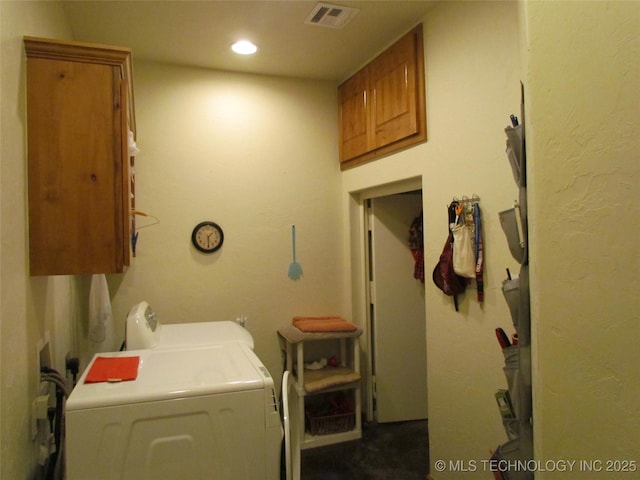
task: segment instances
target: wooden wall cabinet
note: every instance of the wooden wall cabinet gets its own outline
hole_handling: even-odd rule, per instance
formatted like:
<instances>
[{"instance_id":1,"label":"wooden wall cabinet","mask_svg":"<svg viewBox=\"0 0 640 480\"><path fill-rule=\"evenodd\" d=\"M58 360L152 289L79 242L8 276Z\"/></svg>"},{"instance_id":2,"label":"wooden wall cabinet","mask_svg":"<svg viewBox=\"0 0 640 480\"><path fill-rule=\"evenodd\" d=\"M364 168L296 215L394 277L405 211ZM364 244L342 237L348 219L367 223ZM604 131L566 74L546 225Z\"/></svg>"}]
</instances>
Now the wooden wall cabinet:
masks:
<instances>
[{"instance_id":1,"label":"wooden wall cabinet","mask_svg":"<svg viewBox=\"0 0 640 480\"><path fill-rule=\"evenodd\" d=\"M129 129L135 133L131 60L131 51L126 48L26 37L24 41L27 59L28 192L29 202L29 254L31 275L122 273L130 262L130 230L132 207L130 167L133 159L129 157L128 146Z\"/></svg>"},{"instance_id":2,"label":"wooden wall cabinet","mask_svg":"<svg viewBox=\"0 0 640 480\"><path fill-rule=\"evenodd\" d=\"M339 128L340 160L342 169L391 153L426 140L426 119L423 40L421 24L412 30L350 78L338 87L339 109Z\"/></svg>"}]
</instances>

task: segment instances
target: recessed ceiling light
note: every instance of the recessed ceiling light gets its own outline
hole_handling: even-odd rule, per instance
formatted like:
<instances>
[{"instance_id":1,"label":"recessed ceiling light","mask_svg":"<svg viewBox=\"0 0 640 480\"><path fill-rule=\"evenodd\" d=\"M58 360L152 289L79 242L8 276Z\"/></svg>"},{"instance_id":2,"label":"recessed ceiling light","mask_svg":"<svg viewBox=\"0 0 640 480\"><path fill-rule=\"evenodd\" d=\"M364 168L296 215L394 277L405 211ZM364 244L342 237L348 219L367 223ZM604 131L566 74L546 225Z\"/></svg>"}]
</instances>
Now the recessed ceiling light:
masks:
<instances>
[{"instance_id":1,"label":"recessed ceiling light","mask_svg":"<svg viewBox=\"0 0 640 480\"><path fill-rule=\"evenodd\" d=\"M234 43L231 47L234 52L243 55L250 55L255 53L258 49L256 45L251 42L247 40L241 40Z\"/></svg>"}]
</instances>

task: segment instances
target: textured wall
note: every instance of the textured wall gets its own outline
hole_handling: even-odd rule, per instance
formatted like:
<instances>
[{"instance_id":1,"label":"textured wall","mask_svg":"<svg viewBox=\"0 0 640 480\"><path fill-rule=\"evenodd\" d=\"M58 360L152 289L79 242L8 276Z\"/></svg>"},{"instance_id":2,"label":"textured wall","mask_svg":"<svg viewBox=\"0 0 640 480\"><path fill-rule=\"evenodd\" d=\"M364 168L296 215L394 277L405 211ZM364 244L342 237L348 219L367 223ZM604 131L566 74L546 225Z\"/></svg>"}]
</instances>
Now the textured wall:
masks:
<instances>
[{"instance_id":1,"label":"textured wall","mask_svg":"<svg viewBox=\"0 0 640 480\"><path fill-rule=\"evenodd\" d=\"M530 233L532 244L532 303L537 365L537 388L534 393L536 454L538 459L609 460L640 460L639 359L637 344L640 334L640 211L638 200L640 193L640 92L640 38L640 4L636 2L526 2L525 9L527 23L528 147L530 158ZM548 473L539 478L591 478L588 473ZM607 478L635 478L636 474L611 474ZM601 473L594 473L592 478L604 478ZM571 28L566 29L567 19L571 18Z\"/></svg>"},{"instance_id":2,"label":"textured wall","mask_svg":"<svg viewBox=\"0 0 640 480\"><path fill-rule=\"evenodd\" d=\"M139 155L136 160L137 208L159 218L160 224L140 229L136 258L126 275L109 277L117 330L122 334L125 315L133 304L146 299L158 313L160 319L166 323L231 319L245 314L256 343L256 350L274 376L280 376L282 365L275 331L297 314L343 314L346 296L341 281L343 256L342 252L339 167L337 161L337 119L335 87L328 83L218 72L206 70L134 63ZM212 255L202 255L191 246L192 227L204 220L216 221L224 229L225 239L222 249ZM291 257L291 224L297 225L297 258L305 272L299 281L290 280L287 275ZM152 219L139 217L138 225L150 224Z\"/></svg>"},{"instance_id":3,"label":"textured wall","mask_svg":"<svg viewBox=\"0 0 640 480\"><path fill-rule=\"evenodd\" d=\"M0 429L0 479L29 479L36 470L36 447L30 436L31 426L31 402L35 398L39 382L36 359L36 344L47 336L50 341L54 364L57 369L64 369L64 355L71 347L71 331L72 319L75 314L76 283L69 277L28 277L28 255L26 183L26 119L25 64L22 40L23 35L62 38L70 38L71 33L59 5L52 2L18 2L4 1L0 3L1 39L2 43L1 94L1 148L2 154L0 184L1 197L0 234L2 241L0 253L0 283L2 298L0 305L0 400L1 404Z\"/></svg>"}]
</instances>

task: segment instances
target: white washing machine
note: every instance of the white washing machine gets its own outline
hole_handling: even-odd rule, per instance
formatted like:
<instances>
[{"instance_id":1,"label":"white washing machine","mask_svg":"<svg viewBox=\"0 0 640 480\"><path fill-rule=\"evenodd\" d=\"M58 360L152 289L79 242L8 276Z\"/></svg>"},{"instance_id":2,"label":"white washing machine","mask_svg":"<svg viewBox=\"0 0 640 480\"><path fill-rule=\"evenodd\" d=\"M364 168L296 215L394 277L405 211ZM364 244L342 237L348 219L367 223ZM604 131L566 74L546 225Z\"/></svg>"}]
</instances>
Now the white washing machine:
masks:
<instances>
[{"instance_id":1,"label":"white washing machine","mask_svg":"<svg viewBox=\"0 0 640 480\"><path fill-rule=\"evenodd\" d=\"M163 324L158 319L156 314L145 300L131 307L126 321L125 332L125 343L128 350L204 345L231 342L243 342L253 350L254 346L253 338L247 330L235 322L231 321L217 321Z\"/></svg>"},{"instance_id":2,"label":"white washing machine","mask_svg":"<svg viewBox=\"0 0 640 480\"><path fill-rule=\"evenodd\" d=\"M276 480L280 478L280 451L283 434L272 377L248 345L241 342L230 342L184 348L170 347L97 354L84 372L66 403L66 446L67 480L211 480ZM86 377L98 356L115 357L139 357L137 378L132 381L85 383Z\"/></svg>"}]
</instances>

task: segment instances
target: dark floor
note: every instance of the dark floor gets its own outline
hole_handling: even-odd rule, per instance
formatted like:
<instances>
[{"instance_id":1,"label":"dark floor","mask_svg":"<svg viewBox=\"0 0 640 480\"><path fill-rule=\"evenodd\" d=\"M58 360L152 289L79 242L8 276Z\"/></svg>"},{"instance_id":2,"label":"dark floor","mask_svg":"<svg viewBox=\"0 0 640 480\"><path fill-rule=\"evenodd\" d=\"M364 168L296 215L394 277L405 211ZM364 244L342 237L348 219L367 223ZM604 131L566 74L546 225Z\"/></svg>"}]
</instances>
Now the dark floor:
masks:
<instances>
[{"instance_id":1,"label":"dark floor","mask_svg":"<svg viewBox=\"0 0 640 480\"><path fill-rule=\"evenodd\" d=\"M425 480L429 469L428 432L427 420L406 422L379 424L363 424L363 436L361 440L353 441L301 451L301 480Z\"/></svg>"}]
</instances>

